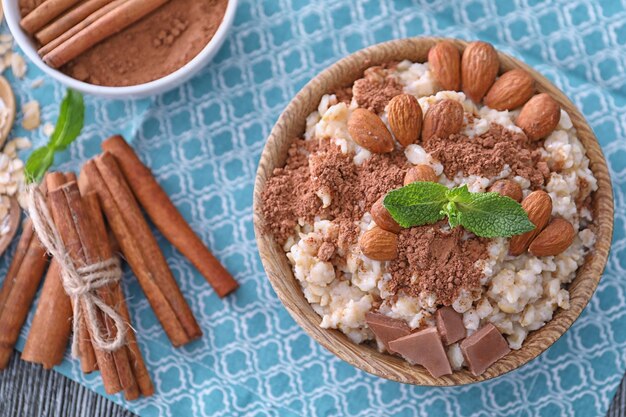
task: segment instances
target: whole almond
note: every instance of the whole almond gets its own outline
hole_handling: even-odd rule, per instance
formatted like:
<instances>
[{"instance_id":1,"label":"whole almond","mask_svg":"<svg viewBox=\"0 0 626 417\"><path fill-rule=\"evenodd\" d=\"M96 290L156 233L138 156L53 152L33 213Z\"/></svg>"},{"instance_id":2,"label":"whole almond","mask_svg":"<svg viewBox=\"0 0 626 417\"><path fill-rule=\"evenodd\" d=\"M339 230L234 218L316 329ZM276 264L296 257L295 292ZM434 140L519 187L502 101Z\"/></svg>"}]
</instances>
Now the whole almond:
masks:
<instances>
[{"instance_id":1,"label":"whole almond","mask_svg":"<svg viewBox=\"0 0 626 417\"><path fill-rule=\"evenodd\" d=\"M423 141L427 141L435 137L447 139L450 135L459 133L463 125L464 110L462 105L456 101L448 99L444 99L430 107L426 113L424 120L422 131L422 137Z\"/></svg>"},{"instance_id":2,"label":"whole almond","mask_svg":"<svg viewBox=\"0 0 626 417\"><path fill-rule=\"evenodd\" d=\"M376 225L385 230L396 234L400 232L402 228L393 218L387 209L383 205L384 196L383 196L373 204L370 210L370 213Z\"/></svg>"},{"instance_id":3,"label":"whole almond","mask_svg":"<svg viewBox=\"0 0 626 417\"><path fill-rule=\"evenodd\" d=\"M397 257L398 245L398 238L397 234L384 230L377 226L365 232L359 239L359 245L363 254L370 259L380 261L386 261L395 259Z\"/></svg>"},{"instance_id":4,"label":"whole almond","mask_svg":"<svg viewBox=\"0 0 626 417\"><path fill-rule=\"evenodd\" d=\"M462 88L467 97L474 101L475 103L479 103L493 84L497 76L500 64L497 53L491 44L479 41L468 44L463 53L461 61L461 66Z\"/></svg>"},{"instance_id":5,"label":"whole almond","mask_svg":"<svg viewBox=\"0 0 626 417\"><path fill-rule=\"evenodd\" d=\"M535 90L535 84L533 78L525 71L521 69L513 69L501 75L495 82L489 90L484 98L484 104L493 109L501 111L506 110L512 110L525 104L532 96Z\"/></svg>"},{"instance_id":6,"label":"whole almond","mask_svg":"<svg viewBox=\"0 0 626 417\"><path fill-rule=\"evenodd\" d=\"M522 202L523 194L521 186L516 182L508 179L498 180L499 181L494 182L489 189L490 192L495 192L505 196L509 197L518 202Z\"/></svg>"},{"instance_id":7,"label":"whole almond","mask_svg":"<svg viewBox=\"0 0 626 417\"><path fill-rule=\"evenodd\" d=\"M412 167L408 169L405 175L404 180L404 184L405 186L412 183L420 181L425 182L438 182L438 178L433 169L427 165L421 164Z\"/></svg>"},{"instance_id":8,"label":"whole almond","mask_svg":"<svg viewBox=\"0 0 626 417\"><path fill-rule=\"evenodd\" d=\"M460 60L461 62L460 54L458 50L451 41L440 41L428 51L428 61L430 69L436 81L444 90L459 91L461 83Z\"/></svg>"},{"instance_id":9,"label":"whole almond","mask_svg":"<svg viewBox=\"0 0 626 417\"><path fill-rule=\"evenodd\" d=\"M550 220L552 209L552 201L550 196L544 191L539 190L531 193L523 200L521 204L523 209L527 212L529 220L535 225L535 229L520 235L513 236L510 241L509 251L511 255L517 256L525 252L528 247L535 237L540 233Z\"/></svg>"},{"instance_id":10,"label":"whole almond","mask_svg":"<svg viewBox=\"0 0 626 417\"><path fill-rule=\"evenodd\" d=\"M401 94L396 96L389 102L388 109L388 119L391 130L398 142L404 147L417 142L421 133L423 116L421 108L417 100L413 95L407 94Z\"/></svg>"},{"instance_id":11,"label":"whole almond","mask_svg":"<svg viewBox=\"0 0 626 417\"><path fill-rule=\"evenodd\" d=\"M532 242L529 247L529 251L532 255L540 257L545 256L555 256L565 251L573 242L575 235L575 230L571 223L561 218L555 218L548 224L542 232L538 234L536 238Z\"/></svg>"},{"instance_id":12,"label":"whole almond","mask_svg":"<svg viewBox=\"0 0 626 417\"><path fill-rule=\"evenodd\" d=\"M352 113L348 121L348 130L352 138L357 144L374 153L387 153L394 150L394 143L391 134L379 116L369 110L362 108L357 108Z\"/></svg>"},{"instance_id":13,"label":"whole almond","mask_svg":"<svg viewBox=\"0 0 626 417\"><path fill-rule=\"evenodd\" d=\"M558 124L560 119L560 106L551 96L545 93L534 95L523 107L515 122L515 124L523 130L526 135L532 142L546 137L551 134Z\"/></svg>"}]
</instances>

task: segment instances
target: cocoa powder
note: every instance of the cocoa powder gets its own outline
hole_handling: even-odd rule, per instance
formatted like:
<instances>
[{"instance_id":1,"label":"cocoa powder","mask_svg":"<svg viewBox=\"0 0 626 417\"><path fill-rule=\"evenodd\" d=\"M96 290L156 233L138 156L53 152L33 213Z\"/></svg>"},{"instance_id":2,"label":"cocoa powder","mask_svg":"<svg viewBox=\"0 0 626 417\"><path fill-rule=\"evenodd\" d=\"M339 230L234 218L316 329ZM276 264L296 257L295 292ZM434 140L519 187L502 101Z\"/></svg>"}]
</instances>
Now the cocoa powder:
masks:
<instances>
[{"instance_id":1,"label":"cocoa powder","mask_svg":"<svg viewBox=\"0 0 626 417\"><path fill-rule=\"evenodd\" d=\"M285 167L275 169L262 194L262 210L265 221L265 229L274 235L281 245L295 232L295 228L300 218L310 223L322 206L321 201L317 196L310 180L309 164L308 159L309 154L317 149L317 143L313 141L295 140L289 149Z\"/></svg>"},{"instance_id":2,"label":"cocoa powder","mask_svg":"<svg viewBox=\"0 0 626 417\"><path fill-rule=\"evenodd\" d=\"M542 161L540 152L535 149L537 145L530 142L523 133L515 133L499 125L492 123L487 133L471 139L463 134L452 135L447 138L434 138L423 144L424 149L441 162L444 167L444 173L450 179L454 178L457 173L461 172L466 175L476 175L491 178L499 174L507 163L510 167L513 175L518 175L529 180L533 189L537 189L544 184L544 180L549 174L549 169L546 163Z\"/></svg>"},{"instance_id":3,"label":"cocoa powder","mask_svg":"<svg viewBox=\"0 0 626 417\"><path fill-rule=\"evenodd\" d=\"M62 71L74 78L94 84L106 86L127 86L141 84L158 79L175 71L194 58L213 37L223 18L229 0L178 0L169 2L138 22L96 45L63 67ZM23 0L25 10L34 0Z\"/></svg>"},{"instance_id":4,"label":"cocoa powder","mask_svg":"<svg viewBox=\"0 0 626 417\"><path fill-rule=\"evenodd\" d=\"M392 63L381 66L371 67L364 72L364 77L355 81L352 88L352 93L359 107L365 108L375 113L382 112L391 99L403 92L402 86L395 77L389 74L390 69L395 68L396 64Z\"/></svg>"},{"instance_id":5,"label":"cocoa powder","mask_svg":"<svg viewBox=\"0 0 626 417\"><path fill-rule=\"evenodd\" d=\"M477 260L487 258L487 240L472 236L465 236L465 231L460 227L450 230L446 230L446 221L431 225L421 226L402 230L399 235L398 244L398 257L389 263L388 271L392 274L388 289L395 294L401 291L411 296L418 297L422 291L428 291L435 294L438 303L450 305L462 288L471 291L480 288L480 280L483 275L482 271L474 266Z\"/></svg>"},{"instance_id":6,"label":"cocoa powder","mask_svg":"<svg viewBox=\"0 0 626 417\"><path fill-rule=\"evenodd\" d=\"M286 166L275 170L273 176L268 181L262 195L262 209L266 229L273 234L279 243L283 244L293 234L299 218L311 223L316 216L333 221L339 232L331 244L344 250L357 241L359 233L359 221L364 213L368 211L376 200L389 191L402 186L404 174L409 165L402 151L395 151L389 154L374 154L361 165L353 164L352 155L343 155L339 147L326 141L320 144L314 141L296 140L290 148ZM323 207L317 191L322 190L331 196L331 204L327 207Z\"/></svg>"}]
</instances>

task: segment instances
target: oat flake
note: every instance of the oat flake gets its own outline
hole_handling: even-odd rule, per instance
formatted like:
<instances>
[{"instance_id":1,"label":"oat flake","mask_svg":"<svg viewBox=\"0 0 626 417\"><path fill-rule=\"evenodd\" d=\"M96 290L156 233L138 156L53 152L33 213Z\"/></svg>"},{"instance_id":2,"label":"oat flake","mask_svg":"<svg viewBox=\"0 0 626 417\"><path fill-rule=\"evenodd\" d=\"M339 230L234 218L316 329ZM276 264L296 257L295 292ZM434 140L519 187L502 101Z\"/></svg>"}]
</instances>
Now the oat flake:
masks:
<instances>
[{"instance_id":1,"label":"oat flake","mask_svg":"<svg viewBox=\"0 0 626 417\"><path fill-rule=\"evenodd\" d=\"M39 103L35 100L31 100L23 105L22 109L23 115L22 126L27 130L33 130L40 126L40 108Z\"/></svg>"},{"instance_id":2,"label":"oat flake","mask_svg":"<svg viewBox=\"0 0 626 417\"><path fill-rule=\"evenodd\" d=\"M11 54L11 68L14 76L18 78L23 78L26 72L27 67L25 61L22 56L15 53Z\"/></svg>"}]
</instances>

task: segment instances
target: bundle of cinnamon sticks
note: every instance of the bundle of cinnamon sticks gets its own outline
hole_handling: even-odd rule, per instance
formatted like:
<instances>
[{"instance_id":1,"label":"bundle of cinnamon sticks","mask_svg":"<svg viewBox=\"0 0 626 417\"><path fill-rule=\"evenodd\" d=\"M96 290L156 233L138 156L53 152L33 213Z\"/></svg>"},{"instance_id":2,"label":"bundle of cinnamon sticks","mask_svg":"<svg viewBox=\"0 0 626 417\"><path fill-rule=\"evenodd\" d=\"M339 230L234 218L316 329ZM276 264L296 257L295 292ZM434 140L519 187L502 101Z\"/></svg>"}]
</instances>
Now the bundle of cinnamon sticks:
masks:
<instances>
[{"instance_id":1,"label":"bundle of cinnamon sticks","mask_svg":"<svg viewBox=\"0 0 626 417\"><path fill-rule=\"evenodd\" d=\"M46 0L21 19L20 24L25 31L34 36L40 45L39 53L45 63L54 68L59 68L105 39L117 33L136 22L163 5L170 0Z\"/></svg>"},{"instance_id":2,"label":"bundle of cinnamon sticks","mask_svg":"<svg viewBox=\"0 0 626 417\"><path fill-rule=\"evenodd\" d=\"M115 136L103 142L104 153L84 164L78 179L71 173L49 173L40 188L47 196L47 204L67 252L75 265L88 265L112 258L117 247L137 278L157 317L173 345L180 346L200 337L202 332L175 280L142 212L141 207L165 237L190 260L213 287L219 296L223 297L236 289L238 284L206 247L189 226L151 173L121 136ZM128 400L153 394L153 385L139 349L121 286L116 282L96 290L98 297L122 317L125 323L125 345L114 351L105 351L92 342L92 327L86 323L84 314L75 330L82 370L87 373L100 370L107 394L123 391ZM25 320L48 261L46 252L28 219L0 294L0 370L6 366ZM48 269L22 359L41 364L48 370L61 362L71 333L73 312L86 307L68 296L61 263L53 258ZM109 338L115 337L118 332L108 316L99 313L96 325Z\"/></svg>"}]
</instances>

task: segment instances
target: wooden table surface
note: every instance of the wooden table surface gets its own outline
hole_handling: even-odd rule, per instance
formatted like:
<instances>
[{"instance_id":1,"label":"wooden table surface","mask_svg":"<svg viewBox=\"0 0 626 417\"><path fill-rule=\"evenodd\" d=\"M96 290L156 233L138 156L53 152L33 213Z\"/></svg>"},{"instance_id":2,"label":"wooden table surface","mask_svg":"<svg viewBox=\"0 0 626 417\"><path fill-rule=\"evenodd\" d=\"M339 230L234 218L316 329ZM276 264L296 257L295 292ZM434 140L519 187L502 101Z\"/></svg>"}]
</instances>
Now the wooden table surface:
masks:
<instances>
[{"instance_id":1,"label":"wooden table surface","mask_svg":"<svg viewBox=\"0 0 626 417\"><path fill-rule=\"evenodd\" d=\"M133 417L134 414L80 385L55 372L45 371L39 366L22 361L18 359L19 354L14 354L7 370L0 371L0 417L65 417L70 416L83 417ZM626 417L626 377L621 383L616 395L606 417Z\"/></svg>"}]
</instances>

